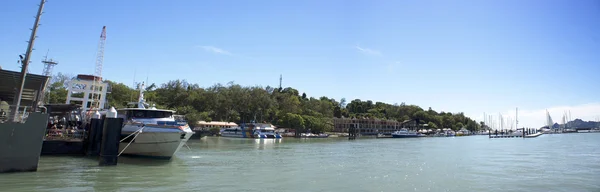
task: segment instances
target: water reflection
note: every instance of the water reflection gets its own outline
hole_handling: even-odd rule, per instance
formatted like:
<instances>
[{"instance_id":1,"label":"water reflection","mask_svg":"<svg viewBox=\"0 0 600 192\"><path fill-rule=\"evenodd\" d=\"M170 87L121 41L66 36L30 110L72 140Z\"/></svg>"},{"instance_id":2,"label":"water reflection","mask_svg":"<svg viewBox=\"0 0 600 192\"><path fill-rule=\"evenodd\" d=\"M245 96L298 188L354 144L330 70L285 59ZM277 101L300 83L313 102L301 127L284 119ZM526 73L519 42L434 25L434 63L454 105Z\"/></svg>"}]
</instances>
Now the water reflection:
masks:
<instances>
[{"instance_id":1,"label":"water reflection","mask_svg":"<svg viewBox=\"0 0 600 192\"><path fill-rule=\"evenodd\" d=\"M275 144L283 143L282 142L283 139L254 139L255 148L261 150L268 149L272 149Z\"/></svg>"},{"instance_id":2,"label":"water reflection","mask_svg":"<svg viewBox=\"0 0 600 192\"><path fill-rule=\"evenodd\" d=\"M190 170L182 158L174 157L170 160L161 160L146 158L119 157L119 165L112 167L102 167L100 171L88 174L88 182L93 185L93 190L98 191L111 191L122 190L126 191L146 189L151 188L155 190L159 190L163 187L166 191L168 186L173 187L181 184L180 179L190 177Z\"/></svg>"}]
</instances>

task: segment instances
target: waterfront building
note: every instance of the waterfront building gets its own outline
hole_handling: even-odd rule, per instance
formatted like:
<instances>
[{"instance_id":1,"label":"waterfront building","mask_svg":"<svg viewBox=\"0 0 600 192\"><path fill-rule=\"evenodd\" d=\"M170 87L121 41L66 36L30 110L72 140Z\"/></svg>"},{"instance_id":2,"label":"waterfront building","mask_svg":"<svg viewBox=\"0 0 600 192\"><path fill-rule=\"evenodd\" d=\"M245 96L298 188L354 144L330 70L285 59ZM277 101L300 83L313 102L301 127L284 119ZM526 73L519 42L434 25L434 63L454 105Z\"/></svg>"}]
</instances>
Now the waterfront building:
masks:
<instances>
[{"instance_id":1,"label":"waterfront building","mask_svg":"<svg viewBox=\"0 0 600 192\"><path fill-rule=\"evenodd\" d=\"M66 104L77 104L83 107L83 111L89 111L92 107L92 103L94 94L98 94L98 105L100 109L105 109L109 107L106 104L106 97L109 92L109 83L102 81L102 77L95 77L91 75L83 75L81 74L66 83L68 91L67 97ZM95 82L94 78L100 79L100 82ZM97 87L94 89L94 85Z\"/></svg>"},{"instance_id":2,"label":"waterfront building","mask_svg":"<svg viewBox=\"0 0 600 192\"><path fill-rule=\"evenodd\" d=\"M348 132L349 128L355 127L359 129L360 134L365 135L375 135L379 133L386 134L391 134L392 132L400 130L402 128L407 128L413 130L418 128L416 120L407 120L400 122L395 120L391 120L368 118L333 118L334 126L334 132Z\"/></svg>"},{"instance_id":3,"label":"waterfront building","mask_svg":"<svg viewBox=\"0 0 600 192\"><path fill-rule=\"evenodd\" d=\"M196 125L193 129L195 131L208 131L212 128L217 128L222 129L236 127L238 126L238 124L231 122L209 121L211 122L202 121L198 121Z\"/></svg>"}]
</instances>

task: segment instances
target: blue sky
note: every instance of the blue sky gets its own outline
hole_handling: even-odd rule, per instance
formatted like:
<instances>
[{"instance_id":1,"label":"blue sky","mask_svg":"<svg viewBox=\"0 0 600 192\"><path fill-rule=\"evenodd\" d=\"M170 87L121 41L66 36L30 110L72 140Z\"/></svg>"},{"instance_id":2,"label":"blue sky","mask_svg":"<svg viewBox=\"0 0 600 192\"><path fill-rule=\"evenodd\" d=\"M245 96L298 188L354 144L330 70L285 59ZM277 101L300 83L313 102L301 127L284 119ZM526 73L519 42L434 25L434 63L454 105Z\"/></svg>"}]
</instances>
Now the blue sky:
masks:
<instances>
[{"instance_id":1,"label":"blue sky","mask_svg":"<svg viewBox=\"0 0 600 192\"><path fill-rule=\"evenodd\" d=\"M291 86L311 96L328 96L338 99L342 98L413 104L438 110L457 112L462 111L474 118L481 119L484 113L513 115L515 106L523 111L519 118L522 125L539 126L543 124L544 110L549 109L556 121L564 110L571 110L574 117L593 120L600 115L600 13L600 2L595 0L561 1L556 0L456 1L343 1L339 0L319 1L315 0L295 1L195 1L191 0L169 1L50 1L46 4L35 44L30 72L42 73L41 61L49 48L49 56L61 62L53 71L74 74L93 74L98 39L102 26L107 25L107 38L103 74L104 78L131 85L135 75L139 82L148 76L151 83L159 84L174 79L182 79L205 86L232 81L244 85L278 86L279 74L283 74L284 86ZM18 71L17 56L25 51L39 0L6 1L0 8L0 67Z\"/></svg>"}]
</instances>

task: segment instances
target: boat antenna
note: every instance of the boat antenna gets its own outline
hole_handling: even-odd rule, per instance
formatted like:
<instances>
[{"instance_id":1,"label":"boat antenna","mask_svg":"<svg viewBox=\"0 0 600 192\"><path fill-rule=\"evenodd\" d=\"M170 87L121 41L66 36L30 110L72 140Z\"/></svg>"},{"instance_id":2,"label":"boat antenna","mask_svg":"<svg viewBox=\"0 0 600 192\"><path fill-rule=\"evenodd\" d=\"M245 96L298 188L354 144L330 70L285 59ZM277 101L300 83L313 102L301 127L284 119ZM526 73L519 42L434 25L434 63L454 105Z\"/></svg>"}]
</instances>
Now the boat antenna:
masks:
<instances>
[{"instance_id":1,"label":"boat antenna","mask_svg":"<svg viewBox=\"0 0 600 192\"><path fill-rule=\"evenodd\" d=\"M148 80L148 71L146 75L147 75L146 82L147 85L149 81Z\"/></svg>"},{"instance_id":2,"label":"boat antenna","mask_svg":"<svg viewBox=\"0 0 600 192\"><path fill-rule=\"evenodd\" d=\"M136 88L137 87L136 82L135 83L137 69L134 68L133 80L132 84L133 88ZM133 92L131 92L130 95L130 101L133 101Z\"/></svg>"},{"instance_id":3,"label":"boat antenna","mask_svg":"<svg viewBox=\"0 0 600 192\"><path fill-rule=\"evenodd\" d=\"M144 82L143 82L138 86L139 90L138 104L138 108L144 109L145 107L146 109L145 104L146 104L144 98Z\"/></svg>"}]
</instances>

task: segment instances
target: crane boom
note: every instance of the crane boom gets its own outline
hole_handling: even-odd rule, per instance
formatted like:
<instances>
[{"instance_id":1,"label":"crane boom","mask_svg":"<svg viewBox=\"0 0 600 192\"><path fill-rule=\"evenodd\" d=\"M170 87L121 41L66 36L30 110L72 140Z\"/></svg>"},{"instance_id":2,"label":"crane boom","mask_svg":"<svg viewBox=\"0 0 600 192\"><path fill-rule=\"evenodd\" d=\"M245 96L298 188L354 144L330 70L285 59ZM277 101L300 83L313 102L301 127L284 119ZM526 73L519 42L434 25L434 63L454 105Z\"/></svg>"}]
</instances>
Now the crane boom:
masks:
<instances>
[{"instance_id":1,"label":"crane boom","mask_svg":"<svg viewBox=\"0 0 600 192\"><path fill-rule=\"evenodd\" d=\"M102 107L103 106L99 106L100 101L99 101L101 97L99 92L102 91L98 88L102 83L102 73L103 63L104 53L104 49L106 38L106 26L103 26L99 41L98 46L97 56L95 66L94 79L92 97L93 100L91 104L91 109L93 110L97 110L97 109Z\"/></svg>"}]
</instances>

